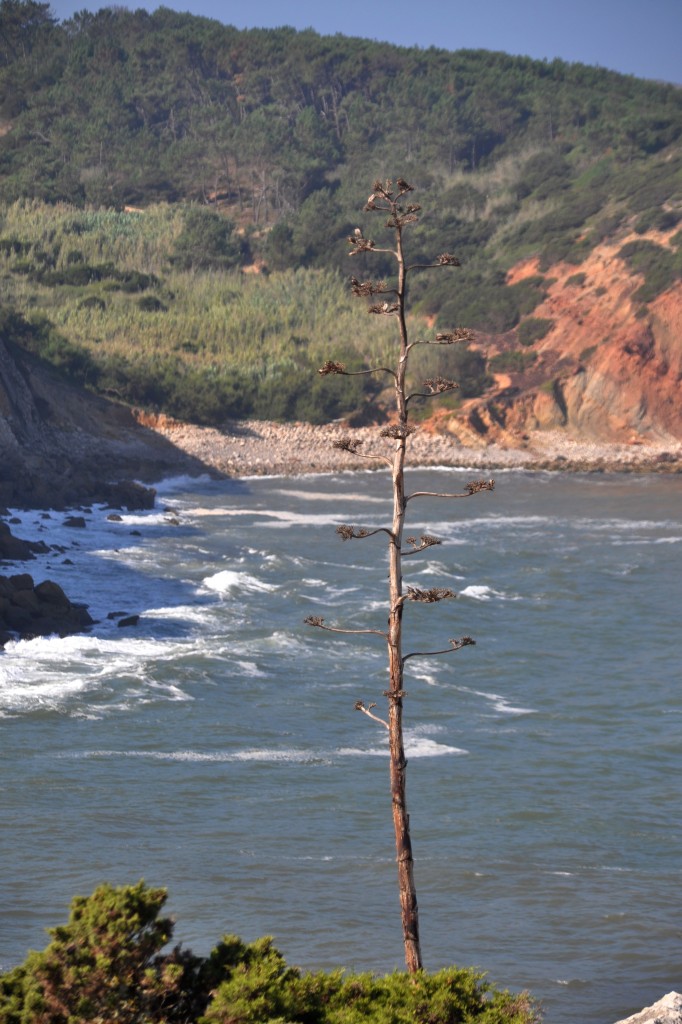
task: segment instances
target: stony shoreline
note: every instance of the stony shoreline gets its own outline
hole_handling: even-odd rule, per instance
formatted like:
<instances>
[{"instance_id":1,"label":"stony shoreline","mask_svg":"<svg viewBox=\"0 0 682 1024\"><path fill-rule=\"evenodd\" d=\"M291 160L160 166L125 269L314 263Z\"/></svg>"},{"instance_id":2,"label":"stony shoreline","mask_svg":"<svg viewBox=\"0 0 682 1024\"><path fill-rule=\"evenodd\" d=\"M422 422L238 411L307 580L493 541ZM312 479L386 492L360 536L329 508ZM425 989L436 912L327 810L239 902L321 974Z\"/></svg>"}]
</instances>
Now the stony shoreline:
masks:
<instances>
[{"instance_id":1,"label":"stony shoreline","mask_svg":"<svg viewBox=\"0 0 682 1024\"><path fill-rule=\"evenodd\" d=\"M391 455L393 441L381 437L378 427L351 428L337 424L314 426L304 423L283 424L263 421L232 422L219 429L185 424L161 419L152 428L180 451L216 473L237 477L256 475L295 475L378 468L385 466L382 456ZM413 466L441 466L464 467L488 472L497 469L557 470L642 473L647 472L682 473L682 444L658 442L623 444L571 440L559 431L535 433L522 442L522 447L507 447L497 444L478 447L464 447L447 433L436 432L423 427L410 437L407 464ZM354 455L334 447L334 442L349 437L361 441L360 454Z\"/></svg>"}]
</instances>

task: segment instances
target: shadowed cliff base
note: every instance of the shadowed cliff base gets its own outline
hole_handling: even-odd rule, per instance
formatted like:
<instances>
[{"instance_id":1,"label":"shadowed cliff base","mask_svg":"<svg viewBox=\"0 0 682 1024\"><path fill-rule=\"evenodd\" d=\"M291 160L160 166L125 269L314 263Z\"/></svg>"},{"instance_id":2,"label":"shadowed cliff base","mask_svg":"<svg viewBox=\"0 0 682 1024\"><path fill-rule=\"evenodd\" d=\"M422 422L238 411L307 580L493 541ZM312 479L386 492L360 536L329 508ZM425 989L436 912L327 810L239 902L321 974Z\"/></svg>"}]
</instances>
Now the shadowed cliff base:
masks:
<instances>
[{"instance_id":1,"label":"shadowed cliff base","mask_svg":"<svg viewBox=\"0 0 682 1024\"><path fill-rule=\"evenodd\" d=\"M169 439L139 423L130 409L89 393L71 384L44 362L0 340L0 506L43 508L64 508L84 502L103 502L118 507L136 508L153 506L154 493L136 482L152 483L167 475L179 473L200 474L210 470L195 457L180 450Z\"/></svg>"}]
</instances>

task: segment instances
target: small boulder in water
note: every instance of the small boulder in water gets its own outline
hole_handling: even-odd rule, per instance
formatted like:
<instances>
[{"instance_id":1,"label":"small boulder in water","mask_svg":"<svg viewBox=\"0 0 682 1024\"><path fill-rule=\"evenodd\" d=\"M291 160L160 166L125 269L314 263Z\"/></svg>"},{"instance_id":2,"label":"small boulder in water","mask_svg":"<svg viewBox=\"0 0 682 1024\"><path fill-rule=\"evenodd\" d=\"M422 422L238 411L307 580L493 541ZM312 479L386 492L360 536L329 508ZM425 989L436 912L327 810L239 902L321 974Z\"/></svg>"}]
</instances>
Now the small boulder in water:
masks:
<instances>
[{"instance_id":1,"label":"small boulder in water","mask_svg":"<svg viewBox=\"0 0 682 1024\"><path fill-rule=\"evenodd\" d=\"M64 520L63 524L65 527L76 528L86 528L86 522L84 516L69 516Z\"/></svg>"},{"instance_id":2,"label":"small boulder in water","mask_svg":"<svg viewBox=\"0 0 682 1024\"><path fill-rule=\"evenodd\" d=\"M140 616L137 614L135 614L119 619L118 624L117 622L118 627L128 627L137 626L139 621Z\"/></svg>"}]
</instances>

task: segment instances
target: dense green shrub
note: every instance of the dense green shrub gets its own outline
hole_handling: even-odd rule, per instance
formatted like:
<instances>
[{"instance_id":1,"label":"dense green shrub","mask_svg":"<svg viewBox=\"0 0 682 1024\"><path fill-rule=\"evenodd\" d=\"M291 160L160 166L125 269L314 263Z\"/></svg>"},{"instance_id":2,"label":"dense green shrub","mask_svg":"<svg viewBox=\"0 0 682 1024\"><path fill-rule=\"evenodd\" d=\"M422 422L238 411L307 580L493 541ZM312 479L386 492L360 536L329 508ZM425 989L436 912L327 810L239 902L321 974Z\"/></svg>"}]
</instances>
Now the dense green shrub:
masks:
<instances>
[{"instance_id":1,"label":"dense green shrub","mask_svg":"<svg viewBox=\"0 0 682 1024\"><path fill-rule=\"evenodd\" d=\"M156 297L151 295L140 297L137 302L138 308L144 312L166 312L168 308L163 302Z\"/></svg>"},{"instance_id":2,"label":"dense green shrub","mask_svg":"<svg viewBox=\"0 0 682 1024\"><path fill-rule=\"evenodd\" d=\"M591 234L595 245L602 241L613 236L623 224L625 219L625 214L623 210L604 213L595 218L592 224L592 229Z\"/></svg>"},{"instance_id":3,"label":"dense green shrub","mask_svg":"<svg viewBox=\"0 0 682 1024\"><path fill-rule=\"evenodd\" d=\"M628 205L633 212L639 213L656 208L660 209L665 203L672 199L682 198L682 161L677 154L673 160L665 160L641 169L628 189Z\"/></svg>"},{"instance_id":4,"label":"dense green shrub","mask_svg":"<svg viewBox=\"0 0 682 1024\"><path fill-rule=\"evenodd\" d=\"M73 287L83 287L95 282L99 282L106 278L115 278L116 274L115 267L110 263L98 265L93 265L77 262L68 265L60 270L51 270L37 273L37 278L40 283L48 287L68 286Z\"/></svg>"},{"instance_id":5,"label":"dense green shrub","mask_svg":"<svg viewBox=\"0 0 682 1024\"><path fill-rule=\"evenodd\" d=\"M682 277L682 259L681 255L648 240L642 239L629 242L620 249L618 254L635 272L643 274L645 278L644 284L635 292L633 298L644 303L649 302L671 286L674 282Z\"/></svg>"},{"instance_id":6,"label":"dense green shrub","mask_svg":"<svg viewBox=\"0 0 682 1024\"><path fill-rule=\"evenodd\" d=\"M0 238L0 254L7 256L27 254L30 250L30 244L14 237L9 237L5 238Z\"/></svg>"},{"instance_id":7,"label":"dense green shrub","mask_svg":"<svg viewBox=\"0 0 682 1024\"><path fill-rule=\"evenodd\" d=\"M637 220L634 225L634 231L639 234L643 234L650 230L664 231L673 230L682 219L682 211L664 209L657 206L645 211Z\"/></svg>"},{"instance_id":8,"label":"dense green shrub","mask_svg":"<svg viewBox=\"0 0 682 1024\"><path fill-rule=\"evenodd\" d=\"M159 280L155 275L143 273L135 270L129 271L121 271L119 270L109 275L113 283L107 287L114 288L129 293L136 293L159 286Z\"/></svg>"},{"instance_id":9,"label":"dense green shrub","mask_svg":"<svg viewBox=\"0 0 682 1024\"><path fill-rule=\"evenodd\" d=\"M188 207L184 212L184 226L175 243L171 261L173 265L182 270L199 270L214 269L225 270L239 266L242 260L243 248L239 237L234 234L234 224L215 213L203 207Z\"/></svg>"},{"instance_id":10,"label":"dense green shrub","mask_svg":"<svg viewBox=\"0 0 682 1024\"><path fill-rule=\"evenodd\" d=\"M8 342L20 345L24 349L45 360L70 377L83 384L96 381L98 374L98 367L87 350L71 342L53 326L47 318L39 314L35 314L29 319L11 310L3 309L0 313L0 335Z\"/></svg>"},{"instance_id":11,"label":"dense green shrub","mask_svg":"<svg viewBox=\"0 0 682 1024\"><path fill-rule=\"evenodd\" d=\"M455 381L458 385L455 395L460 398L478 397L494 382L487 371L486 359L481 352L464 346L457 345L434 349L424 352L414 360L414 378L413 385L417 391L423 390L420 386L422 380L428 377L440 375Z\"/></svg>"},{"instance_id":12,"label":"dense green shrub","mask_svg":"<svg viewBox=\"0 0 682 1024\"><path fill-rule=\"evenodd\" d=\"M570 185L571 169L563 154L557 146L540 152L529 158L522 167L516 189L519 196L524 197L531 194L540 199L547 198L557 192L561 192Z\"/></svg>"},{"instance_id":13,"label":"dense green shrub","mask_svg":"<svg viewBox=\"0 0 682 1024\"><path fill-rule=\"evenodd\" d=\"M489 364L490 369L496 372L525 372L533 363L537 358L537 353L518 350L513 350L500 353L490 359Z\"/></svg>"},{"instance_id":14,"label":"dense green shrub","mask_svg":"<svg viewBox=\"0 0 682 1024\"><path fill-rule=\"evenodd\" d=\"M52 940L43 952L30 952L24 964L0 977L0 1024L69 1024L115 1020L121 1024L137 1024L141 1021L168 1024L188 1019L174 1012L175 1006L185 1011L192 1002L188 994L190 984L196 984L197 960L190 955L171 954L165 958L158 955L171 937L173 928L172 919L159 916L166 899L166 890L149 888L141 883L116 889L108 885L101 886L89 897L74 897L68 924L47 930Z\"/></svg>"},{"instance_id":15,"label":"dense green shrub","mask_svg":"<svg viewBox=\"0 0 682 1024\"><path fill-rule=\"evenodd\" d=\"M565 287L583 287L585 283L587 275L583 272L579 272L568 277L565 283Z\"/></svg>"},{"instance_id":16,"label":"dense green shrub","mask_svg":"<svg viewBox=\"0 0 682 1024\"><path fill-rule=\"evenodd\" d=\"M462 284L452 291L452 298L447 299L441 307L437 325L444 328L453 324L465 324L474 329L492 333L505 333L517 325L521 316L530 312L542 301L546 294L543 288L545 280L542 276L532 276L510 286L505 284L503 272L466 275Z\"/></svg>"},{"instance_id":17,"label":"dense green shrub","mask_svg":"<svg viewBox=\"0 0 682 1024\"><path fill-rule=\"evenodd\" d=\"M515 328L521 316L532 311L545 297L546 280L539 274L532 275L513 285L506 285L506 276L502 270L489 270L477 273L472 271L463 275L463 281L457 289L453 297L442 304L438 318L438 326L443 328L462 323L478 331L484 331L494 334L502 334Z\"/></svg>"},{"instance_id":18,"label":"dense green shrub","mask_svg":"<svg viewBox=\"0 0 682 1024\"><path fill-rule=\"evenodd\" d=\"M554 325L554 320L547 318L528 318L519 325L517 332L517 336L519 343L525 346L531 346L534 342L543 339Z\"/></svg>"},{"instance_id":19,"label":"dense green shrub","mask_svg":"<svg viewBox=\"0 0 682 1024\"><path fill-rule=\"evenodd\" d=\"M94 309L101 311L106 310L106 301L97 295L88 295L78 303L78 308L83 310Z\"/></svg>"},{"instance_id":20,"label":"dense green shrub","mask_svg":"<svg viewBox=\"0 0 682 1024\"><path fill-rule=\"evenodd\" d=\"M234 935L226 935L205 959L179 948L163 953L173 934L173 919L161 915L168 895L164 889L151 889L142 882L118 888L103 884L89 897L75 897L67 924L48 929L51 940L43 952L30 952L25 962L0 977L0 1024L185 1024L413 1024L537 1024L539 1014L529 995L494 990L479 972L452 967L430 974L409 975L400 971L382 978L371 974L305 973L288 965L267 937L247 945Z\"/></svg>"}]
</instances>

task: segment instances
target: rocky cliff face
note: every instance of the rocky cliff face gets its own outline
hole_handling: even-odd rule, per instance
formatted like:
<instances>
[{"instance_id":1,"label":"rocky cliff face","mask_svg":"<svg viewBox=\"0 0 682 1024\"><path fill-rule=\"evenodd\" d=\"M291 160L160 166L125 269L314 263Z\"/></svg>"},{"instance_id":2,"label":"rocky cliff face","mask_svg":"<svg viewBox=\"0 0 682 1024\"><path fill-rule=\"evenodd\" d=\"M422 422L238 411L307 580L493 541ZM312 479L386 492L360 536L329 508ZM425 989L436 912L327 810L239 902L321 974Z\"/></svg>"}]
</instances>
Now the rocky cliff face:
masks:
<instances>
[{"instance_id":1,"label":"rocky cliff face","mask_svg":"<svg viewBox=\"0 0 682 1024\"><path fill-rule=\"evenodd\" d=\"M115 504L144 505L154 498L142 488L120 483L123 478L154 480L169 472L200 470L204 467L183 456L165 439L139 425L130 411L70 385L42 362L7 344L0 337L0 506L63 507L83 501L110 501Z\"/></svg>"},{"instance_id":2,"label":"rocky cliff face","mask_svg":"<svg viewBox=\"0 0 682 1024\"><path fill-rule=\"evenodd\" d=\"M682 373L682 281L672 287L645 306L634 297L644 278L632 273L618 253L625 243L642 237L633 235L599 245L581 265L557 264L544 273L550 283L547 296L531 315L554 322L544 338L521 350L526 355L535 352L535 360L523 371L497 374L495 386L483 398L467 402L447 427L464 440L473 436L512 441L534 430L563 428L571 439L616 442L655 441L669 443L682 441L682 404L678 398ZM479 342L489 355L521 349L515 331L507 335L482 337ZM510 285L539 272L537 260L529 260L514 266L508 276ZM668 246L670 234L651 233L646 237L660 245Z\"/></svg>"}]
</instances>

